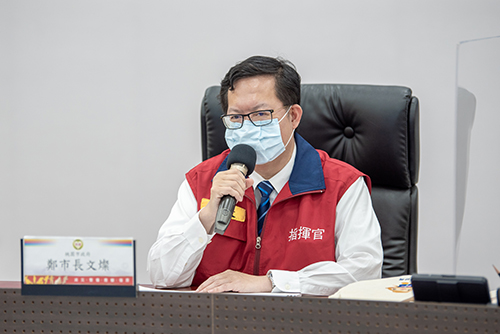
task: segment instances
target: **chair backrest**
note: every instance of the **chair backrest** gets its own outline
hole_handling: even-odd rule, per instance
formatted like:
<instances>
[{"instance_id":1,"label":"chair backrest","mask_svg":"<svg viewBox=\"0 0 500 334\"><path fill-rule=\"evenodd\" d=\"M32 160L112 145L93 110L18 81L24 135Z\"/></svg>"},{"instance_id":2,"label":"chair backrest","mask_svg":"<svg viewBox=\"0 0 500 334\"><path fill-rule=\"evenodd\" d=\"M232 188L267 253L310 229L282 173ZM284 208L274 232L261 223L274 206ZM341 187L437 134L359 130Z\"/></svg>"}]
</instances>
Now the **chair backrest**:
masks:
<instances>
[{"instance_id":1,"label":"chair backrest","mask_svg":"<svg viewBox=\"0 0 500 334\"><path fill-rule=\"evenodd\" d=\"M419 170L419 104L409 88L397 86L356 85L334 84L303 84L301 88L301 105L303 109L303 116L297 132L316 148L326 151L331 157L345 161L371 177L372 183L372 195L373 205L381 226L384 254L383 277L388 277L416 273L417 255L418 190L417 186ZM218 154L227 148L224 137L225 129L220 118L222 110L217 98L220 86L213 86L206 90L201 107L202 151L204 160Z\"/></svg>"}]
</instances>

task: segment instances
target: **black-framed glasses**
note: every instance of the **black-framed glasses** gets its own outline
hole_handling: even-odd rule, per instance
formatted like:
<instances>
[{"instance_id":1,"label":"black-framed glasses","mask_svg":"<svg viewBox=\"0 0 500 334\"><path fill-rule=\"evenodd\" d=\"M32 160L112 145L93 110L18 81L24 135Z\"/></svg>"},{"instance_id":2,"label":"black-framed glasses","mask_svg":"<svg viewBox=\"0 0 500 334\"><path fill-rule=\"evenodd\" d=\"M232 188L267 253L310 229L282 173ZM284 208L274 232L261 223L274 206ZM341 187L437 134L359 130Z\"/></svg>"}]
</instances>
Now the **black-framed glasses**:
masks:
<instances>
[{"instance_id":1,"label":"black-framed glasses","mask_svg":"<svg viewBox=\"0 0 500 334\"><path fill-rule=\"evenodd\" d=\"M275 110L260 110L256 111L246 114L232 114L222 115L221 118L226 128L232 130L240 129L243 125L244 119L246 117L250 120L253 125L258 126L264 126L270 124L272 121L272 114Z\"/></svg>"}]
</instances>

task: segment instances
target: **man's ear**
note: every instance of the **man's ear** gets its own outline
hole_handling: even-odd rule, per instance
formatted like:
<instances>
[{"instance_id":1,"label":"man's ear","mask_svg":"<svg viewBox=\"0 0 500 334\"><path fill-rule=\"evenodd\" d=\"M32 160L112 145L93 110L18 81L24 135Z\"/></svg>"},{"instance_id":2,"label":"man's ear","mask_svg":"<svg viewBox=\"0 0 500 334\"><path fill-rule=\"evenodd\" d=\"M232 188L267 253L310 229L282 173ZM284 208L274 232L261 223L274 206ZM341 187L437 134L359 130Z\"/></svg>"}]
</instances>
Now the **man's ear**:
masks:
<instances>
[{"instance_id":1,"label":"man's ear","mask_svg":"<svg viewBox=\"0 0 500 334\"><path fill-rule=\"evenodd\" d=\"M299 104L295 104L293 105L292 105L289 113L293 127L293 129L296 129L300 123L303 112L303 111L300 105Z\"/></svg>"}]
</instances>

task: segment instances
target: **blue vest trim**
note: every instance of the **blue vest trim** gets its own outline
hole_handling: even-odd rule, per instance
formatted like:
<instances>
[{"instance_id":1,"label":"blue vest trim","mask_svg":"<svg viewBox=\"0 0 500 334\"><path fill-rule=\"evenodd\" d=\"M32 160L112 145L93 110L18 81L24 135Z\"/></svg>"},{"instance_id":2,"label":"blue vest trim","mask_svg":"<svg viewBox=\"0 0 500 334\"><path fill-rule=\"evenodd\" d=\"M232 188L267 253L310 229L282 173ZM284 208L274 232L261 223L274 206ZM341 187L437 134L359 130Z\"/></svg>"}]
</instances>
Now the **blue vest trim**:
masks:
<instances>
[{"instance_id":1,"label":"blue vest trim","mask_svg":"<svg viewBox=\"0 0 500 334\"><path fill-rule=\"evenodd\" d=\"M300 193L326 189L321 159L318 152L304 139L299 134L295 134L295 140L297 147L297 152L294 166L289 181L289 187L292 194L295 195Z\"/></svg>"}]
</instances>

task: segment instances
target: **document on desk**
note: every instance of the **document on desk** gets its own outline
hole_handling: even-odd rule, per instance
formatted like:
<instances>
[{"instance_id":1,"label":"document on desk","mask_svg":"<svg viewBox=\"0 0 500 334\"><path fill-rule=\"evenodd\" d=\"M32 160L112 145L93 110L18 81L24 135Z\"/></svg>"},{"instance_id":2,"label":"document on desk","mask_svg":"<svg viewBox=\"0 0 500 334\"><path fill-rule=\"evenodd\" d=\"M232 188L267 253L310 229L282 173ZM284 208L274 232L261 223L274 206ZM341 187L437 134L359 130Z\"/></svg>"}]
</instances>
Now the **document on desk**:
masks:
<instances>
[{"instance_id":1,"label":"document on desk","mask_svg":"<svg viewBox=\"0 0 500 334\"><path fill-rule=\"evenodd\" d=\"M155 288L149 284L141 284L137 287L139 292L144 292L167 293L191 293L195 292L194 288L188 287L190 288L180 288L176 289L166 288L165 289ZM228 292L224 292L224 294L242 295L253 296L263 296L284 297L299 297L302 295L299 293L248 293Z\"/></svg>"},{"instance_id":2,"label":"document on desk","mask_svg":"<svg viewBox=\"0 0 500 334\"><path fill-rule=\"evenodd\" d=\"M411 284L411 275L401 276L381 279L360 281L352 283L342 288L328 298L341 299L372 300L402 302L413 300L413 292Z\"/></svg>"}]
</instances>

